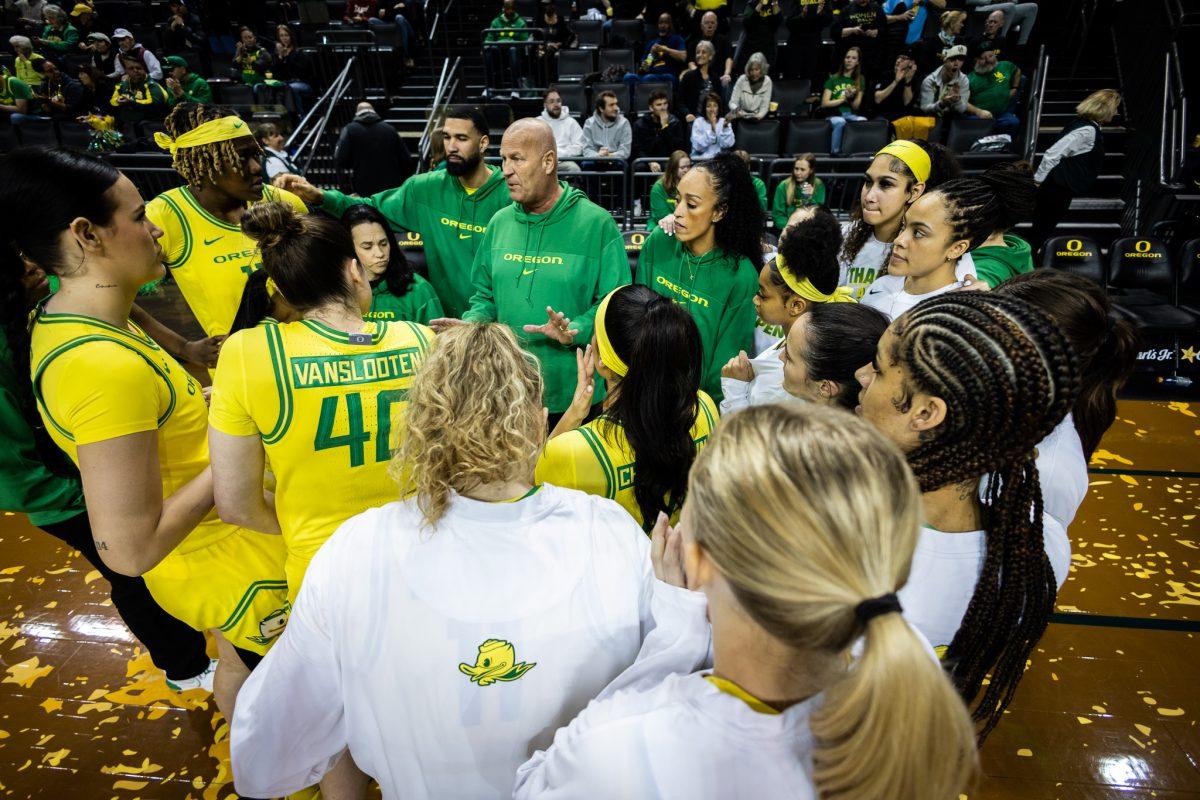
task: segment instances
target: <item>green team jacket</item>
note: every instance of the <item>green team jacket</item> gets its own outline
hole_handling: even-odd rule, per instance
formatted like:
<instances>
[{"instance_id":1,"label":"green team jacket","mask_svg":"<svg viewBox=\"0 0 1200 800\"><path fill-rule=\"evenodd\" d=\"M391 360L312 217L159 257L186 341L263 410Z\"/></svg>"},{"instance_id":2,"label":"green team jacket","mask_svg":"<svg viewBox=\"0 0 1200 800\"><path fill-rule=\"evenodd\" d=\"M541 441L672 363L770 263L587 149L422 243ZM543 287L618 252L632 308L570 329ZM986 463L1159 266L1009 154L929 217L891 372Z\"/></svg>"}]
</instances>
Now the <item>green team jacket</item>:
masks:
<instances>
[{"instance_id":1,"label":"green team jacket","mask_svg":"<svg viewBox=\"0 0 1200 800\"><path fill-rule=\"evenodd\" d=\"M976 277L984 281L993 288L1008 279L1034 269L1031 253L1031 246L1020 237L1010 234L1004 234L1005 246L987 246L977 248L970 252L974 261Z\"/></svg>"},{"instance_id":2,"label":"green team jacket","mask_svg":"<svg viewBox=\"0 0 1200 800\"><path fill-rule=\"evenodd\" d=\"M422 237L430 280L448 316L459 317L467 310L472 293L471 265L493 214L512 203L500 169L494 169L487 181L469 196L459 180L444 170L412 176L399 187L383 191L368 198L350 197L334 190L325 190L321 209L339 218L352 204L365 203L379 210L393 227L419 233Z\"/></svg>"},{"instance_id":3,"label":"green team jacket","mask_svg":"<svg viewBox=\"0 0 1200 800\"><path fill-rule=\"evenodd\" d=\"M64 521L85 512L81 482L76 473L58 474L45 466L48 460L62 465L64 473L71 468L65 456L58 452L48 437L44 437L41 450L34 430L21 410L19 382L30 383L29 374L16 374L6 335L0 334L0 510L27 513L33 526L44 526ZM53 452L62 458L47 458L42 453Z\"/></svg>"},{"instance_id":4,"label":"green team jacket","mask_svg":"<svg viewBox=\"0 0 1200 800\"><path fill-rule=\"evenodd\" d=\"M802 207L810 205L824 205L826 197L825 184L818 177L814 182L813 194L809 198L805 198L798 188L794 194L793 201L790 206L787 201L787 181L781 181L777 187L773 198L772 215L776 231L782 231L792 213Z\"/></svg>"},{"instance_id":5,"label":"green team jacket","mask_svg":"<svg viewBox=\"0 0 1200 800\"><path fill-rule=\"evenodd\" d=\"M576 385L577 370L574 349L591 342L596 307L606 294L629 282L630 274L623 239L611 215L578 190L561 182L562 195L548 212L538 215L527 213L519 203L513 203L494 215L475 258L472 271L475 292L464 320L476 322L498 321L510 326L527 351L539 358L545 383L544 404L552 413L562 413L570 405ZM571 327L579 331L571 345L564 346L540 334L526 334L522 329L525 324L542 325L547 322L547 305L571 319ZM593 403L603 399L605 391L601 381L597 381Z\"/></svg>"},{"instance_id":6,"label":"green team jacket","mask_svg":"<svg viewBox=\"0 0 1200 800\"><path fill-rule=\"evenodd\" d=\"M687 256L682 244L674 237L666 235L661 229L655 229L646 239L640 254L635 282L644 285L686 307L698 325L703 349L703 375L701 388L719 404L722 397L720 377L721 368L742 350L752 352L754 330L757 316L752 299L757 290L758 271L748 258L716 248L698 259Z\"/></svg>"},{"instance_id":7,"label":"green team jacket","mask_svg":"<svg viewBox=\"0 0 1200 800\"><path fill-rule=\"evenodd\" d=\"M445 313L437 295L430 283L418 274L414 274L414 283L403 296L397 296L388 289L386 281L382 280L373 286L373 296L371 310L365 315L366 319L391 321L402 320L428 325L431 319L444 317Z\"/></svg>"}]
</instances>

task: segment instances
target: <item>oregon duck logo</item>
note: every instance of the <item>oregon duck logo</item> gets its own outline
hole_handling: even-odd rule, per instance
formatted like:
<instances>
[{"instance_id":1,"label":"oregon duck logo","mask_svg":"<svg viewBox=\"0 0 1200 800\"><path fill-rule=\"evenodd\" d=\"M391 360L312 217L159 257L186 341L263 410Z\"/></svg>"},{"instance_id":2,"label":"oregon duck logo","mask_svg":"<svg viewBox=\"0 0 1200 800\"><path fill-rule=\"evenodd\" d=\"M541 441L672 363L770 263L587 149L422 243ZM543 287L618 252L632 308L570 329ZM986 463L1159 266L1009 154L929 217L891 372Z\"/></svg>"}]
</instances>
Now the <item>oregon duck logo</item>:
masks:
<instances>
[{"instance_id":1,"label":"oregon duck logo","mask_svg":"<svg viewBox=\"0 0 1200 800\"><path fill-rule=\"evenodd\" d=\"M458 665L461 672L470 677L470 681L481 686L487 686L498 681L508 682L517 680L536 665L536 663L516 662L515 649L511 642L495 639L489 639L479 646L475 664L462 663Z\"/></svg>"}]
</instances>

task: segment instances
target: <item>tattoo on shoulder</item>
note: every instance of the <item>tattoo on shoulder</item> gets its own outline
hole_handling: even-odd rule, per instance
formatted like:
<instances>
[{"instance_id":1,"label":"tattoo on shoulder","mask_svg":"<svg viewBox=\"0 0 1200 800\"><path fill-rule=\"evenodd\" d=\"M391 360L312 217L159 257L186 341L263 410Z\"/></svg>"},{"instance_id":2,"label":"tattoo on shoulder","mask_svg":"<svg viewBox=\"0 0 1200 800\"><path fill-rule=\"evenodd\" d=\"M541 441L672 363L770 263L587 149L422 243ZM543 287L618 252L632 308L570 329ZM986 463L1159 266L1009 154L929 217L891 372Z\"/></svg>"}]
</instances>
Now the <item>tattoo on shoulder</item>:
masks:
<instances>
[{"instance_id":1,"label":"tattoo on shoulder","mask_svg":"<svg viewBox=\"0 0 1200 800\"><path fill-rule=\"evenodd\" d=\"M110 550L106 542L102 540L94 540L95 548L96 546L97 551L105 551Z\"/></svg>"},{"instance_id":2,"label":"tattoo on shoulder","mask_svg":"<svg viewBox=\"0 0 1200 800\"><path fill-rule=\"evenodd\" d=\"M118 284L101 284L97 283L94 287L100 289L105 288L116 288Z\"/></svg>"}]
</instances>

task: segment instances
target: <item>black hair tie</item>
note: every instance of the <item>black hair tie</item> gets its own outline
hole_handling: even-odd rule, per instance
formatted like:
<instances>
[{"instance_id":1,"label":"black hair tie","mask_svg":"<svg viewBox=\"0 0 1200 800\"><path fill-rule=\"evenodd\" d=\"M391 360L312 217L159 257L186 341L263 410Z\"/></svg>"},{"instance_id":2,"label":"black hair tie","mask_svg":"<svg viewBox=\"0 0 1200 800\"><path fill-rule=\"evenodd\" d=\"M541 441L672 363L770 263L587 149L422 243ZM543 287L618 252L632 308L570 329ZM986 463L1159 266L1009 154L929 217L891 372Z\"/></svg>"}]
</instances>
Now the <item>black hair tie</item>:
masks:
<instances>
[{"instance_id":1,"label":"black hair tie","mask_svg":"<svg viewBox=\"0 0 1200 800\"><path fill-rule=\"evenodd\" d=\"M862 601L854 608L854 613L857 620L864 625L875 617L893 612L902 613L902 608L896 593L889 593L875 598Z\"/></svg>"}]
</instances>

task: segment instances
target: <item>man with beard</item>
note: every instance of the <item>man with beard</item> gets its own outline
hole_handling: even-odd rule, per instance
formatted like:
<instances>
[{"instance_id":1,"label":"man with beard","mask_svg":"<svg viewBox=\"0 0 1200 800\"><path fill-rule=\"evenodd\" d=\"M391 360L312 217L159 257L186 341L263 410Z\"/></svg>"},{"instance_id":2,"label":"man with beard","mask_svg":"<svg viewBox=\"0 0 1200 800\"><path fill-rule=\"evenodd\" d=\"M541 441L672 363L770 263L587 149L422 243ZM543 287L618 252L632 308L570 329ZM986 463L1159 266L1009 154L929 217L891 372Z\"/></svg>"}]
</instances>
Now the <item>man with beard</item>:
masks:
<instances>
[{"instance_id":1,"label":"man with beard","mask_svg":"<svg viewBox=\"0 0 1200 800\"><path fill-rule=\"evenodd\" d=\"M574 160L582 156L584 144L582 128L570 113L570 109L563 105L560 93L553 88L548 88L543 95L544 109L539 117L549 125L555 137L559 162L558 167L560 172L578 172L580 168Z\"/></svg>"},{"instance_id":2,"label":"man with beard","mask_svg":"<svg viewBox=\"0 0 1200 800\"><path fill-rule=\"evenodd\" d=\"M995 121L993 133L1015 135L1020 127L1020 120L1010 109L1019 90L1021 75L1020 69L1010 61L998 61L995 51L985 50L977 54L974 71L968 77L971 105L991 114Z\"/></svg>"},{"instance_id":3,"label":"man with beard","mask_svg":"<svg viewBox=\"0 0 1200 800\"><path fill-rule=\"evenodd\" d=\"M446 154L446 169L413 176L402 185L368 197L351 197L334 190L320 190L298 175L279 175L278 185L338 218L352 204L365 203L378 209L393 227L416 232L422 235L429 278L447 314L456 317L467 311L472 293L471 264L493 214L512 202L500 170L491 168L482 161L488 144L487 123L479 107L462 105L449 107L441 132Z\"/></svg>"}]
</instances>

